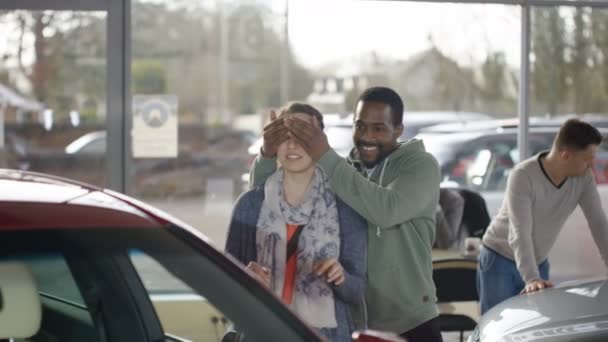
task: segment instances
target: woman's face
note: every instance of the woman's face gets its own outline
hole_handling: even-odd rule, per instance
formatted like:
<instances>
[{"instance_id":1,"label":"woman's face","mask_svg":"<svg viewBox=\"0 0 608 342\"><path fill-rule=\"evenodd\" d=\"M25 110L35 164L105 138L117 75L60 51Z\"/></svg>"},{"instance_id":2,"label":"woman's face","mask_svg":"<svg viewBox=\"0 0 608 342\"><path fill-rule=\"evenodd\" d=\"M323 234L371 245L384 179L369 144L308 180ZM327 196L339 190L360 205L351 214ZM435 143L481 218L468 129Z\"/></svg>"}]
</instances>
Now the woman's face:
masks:
<instances>
[{"instance_id":1,"label":"woman's face","mask_svg":"<svg viewBox=\"0 0 608 342\"><path fill-rule=\"evenodd\" d=\"M288 139L278 146L277 157L285 172L299 173L307 171L315 165L314 161L296 141L292 139ZM310 120L311 116L303 113L297 113L293 114L287 114L284 116L294 116L306 120ZM319 125L315 117L314 121L315 125Z\"/></svg>"}]
</instances>

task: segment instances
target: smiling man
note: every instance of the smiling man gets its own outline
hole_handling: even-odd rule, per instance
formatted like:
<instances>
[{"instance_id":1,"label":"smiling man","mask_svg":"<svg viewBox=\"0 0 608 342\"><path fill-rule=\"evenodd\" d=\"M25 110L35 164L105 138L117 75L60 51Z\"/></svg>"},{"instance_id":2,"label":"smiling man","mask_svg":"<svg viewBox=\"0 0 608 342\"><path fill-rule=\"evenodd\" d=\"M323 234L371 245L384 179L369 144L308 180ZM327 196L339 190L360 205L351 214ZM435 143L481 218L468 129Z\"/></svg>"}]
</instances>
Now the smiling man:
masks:
<instances>
[{"instance_id":1,"label":"smiling man","mask_svg":"<svg viewBox=\"0 0 608 342\"><path fill-rule=\"evenodd\" d=\"M273 172L276 165L273 159L276 153L276 144L288 136L296 140L327 174L331 187L336 195L366 219L368 223L368 284L366 293L367 315L367 328L396 332L411 341L442 341L437 317L435 289L432 277L432 261L431 250L435 237L435 212L438 201L440 176L438 165L434 157L425 151L422 141L413 139L404 143L397 142L402 132L403 102L397 93L387 87L372 87L363 92L357 101L354 120L353 137L355 147L346 161L329 146L326 135L310 121L288 118L284 122L274 121L265 127L264 144L251 172L253 185L261 183Z\"/></svg>"}]
</instances>

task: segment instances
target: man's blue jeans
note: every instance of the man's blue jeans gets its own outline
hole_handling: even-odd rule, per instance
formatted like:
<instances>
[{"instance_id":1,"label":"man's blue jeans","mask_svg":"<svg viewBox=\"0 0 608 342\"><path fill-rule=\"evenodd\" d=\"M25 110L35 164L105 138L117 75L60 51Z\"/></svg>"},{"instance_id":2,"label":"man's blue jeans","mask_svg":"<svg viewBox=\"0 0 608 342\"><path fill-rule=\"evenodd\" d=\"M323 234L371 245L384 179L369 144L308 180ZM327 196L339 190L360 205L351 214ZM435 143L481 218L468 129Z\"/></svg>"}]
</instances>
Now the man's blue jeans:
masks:
<instances>
[{"instance_id":1,"label":"man's blue jeans","mask_svg":"<svg viewBox=\"0 0 608 342\"><path fill-rule=\"evenodd\" d=\"M525 286L525 284L518 271L514 261L501 255L489 248L483 246L480 252L477 269L477 288L480 299L481 314L483 314L491 308L506 299L519 294ZM544 280L548 280L549 272L549 262L546 260L539 265L539 271L540 275Z\"/></svg>"}]
</instances>

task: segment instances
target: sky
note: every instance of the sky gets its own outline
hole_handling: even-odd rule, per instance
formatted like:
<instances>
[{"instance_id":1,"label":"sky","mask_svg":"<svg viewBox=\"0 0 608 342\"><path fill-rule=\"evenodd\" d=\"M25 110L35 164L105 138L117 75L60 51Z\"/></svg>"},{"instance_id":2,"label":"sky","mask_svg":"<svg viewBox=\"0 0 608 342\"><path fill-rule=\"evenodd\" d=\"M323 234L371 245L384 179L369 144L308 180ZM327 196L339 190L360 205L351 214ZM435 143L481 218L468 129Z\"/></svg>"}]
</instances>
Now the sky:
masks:
<instances>
[{"instance_id":1,"label":"sky","mask_svg":"<svg viewBox=\"0 0 608 342\"><path fill-rule=\"evenodd\" d=\"M484 60L488 51L501 51L505 53L508 63L515 68L519 67L520 51L520 10L518 6L470 4L430 3L411 1L322 0L180 0L176 4L194 4L215 6L222 1L228 7L251 1L268 5L276 15L279 26L288 1L288 16L290 45L299 62L310 68L316 68L332 62L341 61L373 52L381 56L404 59L431 46L431 40L446 54L464 65L480 62ZM0 51L5 50L6 36L0 42ZM167 0L138 0L142 1L164 2Z\"/></svg>"},{"instance_id":2,"label":"sky","mask_svg":"<svg viewBox=\"0 0 608 342\"><path fill-rule=\"evenodd\" d=\"M504 52L510 65L518 67L520 56L520 8L516 6L470 4L345 0L289 0L289 35L292 48L300 62L310 67L319 66L334 60L347 58L375 50L379 55L404 59L431 46L431 37L440 50L464 64L485 59L488 50Z\"/></svg>"}]
</instances>

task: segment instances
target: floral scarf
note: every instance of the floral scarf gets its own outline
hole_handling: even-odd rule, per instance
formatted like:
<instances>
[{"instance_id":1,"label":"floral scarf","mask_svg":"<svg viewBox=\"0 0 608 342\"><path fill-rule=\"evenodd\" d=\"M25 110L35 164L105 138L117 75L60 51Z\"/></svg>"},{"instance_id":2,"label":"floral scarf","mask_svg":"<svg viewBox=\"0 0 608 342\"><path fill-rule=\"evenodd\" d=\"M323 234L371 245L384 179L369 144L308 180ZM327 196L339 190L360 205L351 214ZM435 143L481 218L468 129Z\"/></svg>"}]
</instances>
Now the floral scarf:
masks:
<instances>
[{"instance_id":1,"label":"floral scarf","mask_svg":"<svg viewBox=\"0 0 608 342\"><path fill-rule=\"evenodd\" d=\"M286 200L283 191L283 170L279 169L267 179L264 190L265 197L257 224L256 242L257 262L271 270L271 289L277 296L281 297L284 283L286 260L287 231L286 224L304 225L298 244L297 252L297 267L291 308L310 325L317 328L336 328L337 324L335 316L334 295L332 289L326 281L312 272L314 262L339 257L340 243L340 234L335 195L330 189L327 177L321 169L317 167L306 194L302 202L293 208Z\"/></svg>"}]
</instances>

